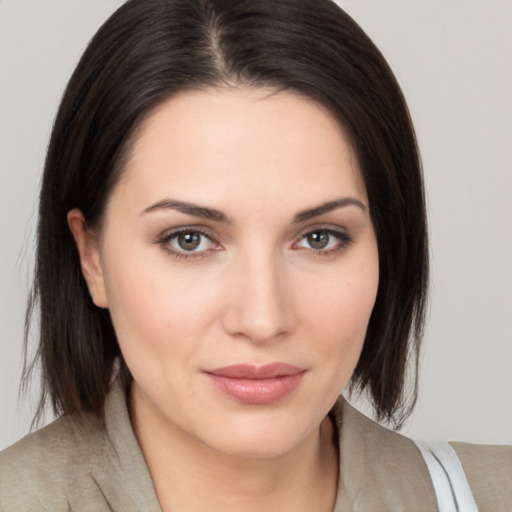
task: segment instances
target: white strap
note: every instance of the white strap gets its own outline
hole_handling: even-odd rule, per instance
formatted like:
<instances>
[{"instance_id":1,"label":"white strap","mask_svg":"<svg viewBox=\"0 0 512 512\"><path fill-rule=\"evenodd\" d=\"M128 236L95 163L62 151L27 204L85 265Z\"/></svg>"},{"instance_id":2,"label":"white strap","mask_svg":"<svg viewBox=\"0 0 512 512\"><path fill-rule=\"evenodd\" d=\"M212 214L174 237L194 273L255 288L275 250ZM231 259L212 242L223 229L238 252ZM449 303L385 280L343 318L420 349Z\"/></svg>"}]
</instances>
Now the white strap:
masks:
<instances>
[{"instance_id":1,"label":"white strap","mask_svg":"<svg viewBox=\"0 0 512 512\"><path fill-rule=\"evenodd\" d=\"M420 440L415 442L423 457L430 473L435 491L440 512L479 512L473 497L462 466L454 449L446 442L439 442L427 443Z\"/></svg>"}]
</instances>

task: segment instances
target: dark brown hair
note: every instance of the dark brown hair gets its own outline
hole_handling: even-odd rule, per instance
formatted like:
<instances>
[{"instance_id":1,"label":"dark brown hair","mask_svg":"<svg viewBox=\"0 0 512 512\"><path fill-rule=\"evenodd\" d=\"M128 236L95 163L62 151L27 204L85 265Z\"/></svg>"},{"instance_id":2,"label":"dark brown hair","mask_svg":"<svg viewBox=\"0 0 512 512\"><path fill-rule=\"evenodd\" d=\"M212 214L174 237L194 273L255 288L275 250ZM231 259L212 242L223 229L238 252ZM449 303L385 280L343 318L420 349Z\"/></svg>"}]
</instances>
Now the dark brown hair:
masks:
<instances>
[{"instance_id":1,"label":"dark brown hair","mask_svg":"<svg viewBox=\"0 0 512 512\"><path fill-rule=\"evenodd\" d=\"M428 269L427 229L421 168L414 132L401 90L381 53L353 20L334 3L326 0L130 0L118 9L93 37L69 82L56 118L46 159L40 199L36 268L33 294L28 307L27 330L34 312L40 312L40 334L38 354L43 369L43 386L39 414L48 398L57 414L90 411L101 417L115 358L121 355L108 311L93 306L81 271L77 251L65 217L70 209L81 208L88 226L99 226L110 193L123 170L123 162L137 128L148 113L179 90L213 87L265 87L296 92L323 105L339 120L353 145L366 187L379 250L380 280L376 303L370 320L362 353L352 378L352 390L367 390L379 418L400 423L415 402L416 383L411 393L404 393L408 362L412 363L414 384L417 376L417 359L424 320ZM26 376L34 365L26 364ZM123 375L130 375L123 363Z\"/></svg>"}]
</instances>

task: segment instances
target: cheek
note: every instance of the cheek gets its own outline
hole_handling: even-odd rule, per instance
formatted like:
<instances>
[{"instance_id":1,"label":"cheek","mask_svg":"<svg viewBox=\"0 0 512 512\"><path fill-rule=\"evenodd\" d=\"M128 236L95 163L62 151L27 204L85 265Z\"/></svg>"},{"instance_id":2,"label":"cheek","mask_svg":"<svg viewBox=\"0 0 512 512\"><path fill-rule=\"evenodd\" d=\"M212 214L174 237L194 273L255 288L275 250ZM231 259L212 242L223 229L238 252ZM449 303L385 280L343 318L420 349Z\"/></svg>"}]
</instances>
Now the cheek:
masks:
<instances>
[{"instance_id":1,"label":"cheek","mask_svg":"<svg viewBox=\"0 0 512 512\"><path fill-rule=\"evenodd\" d=\"M156 354L163 359L178 351L192 353L203 337L201 335L214 320L216 314L215 307L217 303L215 289L202 279L191 279L189 273L176 271L176 264L167 261L167 255L156 254L154 258L139 258L133 254L119 261L112 254L105 262L106 269L105 280L110 312L122 352L130 351L142 357L146 353Z\"/></svg>"},{"instance_id":2,"label":"cheek","mask_svg":"<svg viewBox=\"0 0 512 512\"><path fill-rule=\"evenodd\" d=\"M329 280L325 280L325 286L309 286L309 294L301 294L305 302L305 306L310 312L310 317L319 329L327 330L331 332L330 338L337 338L348 342L352 339L359 339L364 336L375 302L379 282L378 271L378 264L372 261L367 265L363 264L357 265L353 268L332 273Z\"/></svg>"},{"instance_id":3,"label":"cheek","mask_svg":"<svg viewBox=\"0 0 512 512\"><path fill-rule=\"evenodd\" d=\"M371 258L362 257L346 261L347 265L331 273L331 278L325 281L325 286L313 286L311 282L309 295L303 294L305 310L310 320L308 338L316 341L315 363L323 370L317 378L321 380L326 390L332 390L330 399L335 400L349 381L358 362L364 342L368 324L375 302L379 280L377 253L370 252Z\"/></svg>"}]
</instances>

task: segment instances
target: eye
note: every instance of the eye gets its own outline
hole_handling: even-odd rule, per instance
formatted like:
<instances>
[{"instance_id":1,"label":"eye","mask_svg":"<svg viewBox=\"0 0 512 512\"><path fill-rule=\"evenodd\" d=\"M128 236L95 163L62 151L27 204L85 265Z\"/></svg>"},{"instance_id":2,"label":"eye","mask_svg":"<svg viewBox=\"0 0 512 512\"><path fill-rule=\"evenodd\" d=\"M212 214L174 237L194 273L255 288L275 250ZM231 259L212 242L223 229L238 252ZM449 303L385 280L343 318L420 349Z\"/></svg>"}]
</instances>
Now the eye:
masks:
<instances>
[{"instance_id":1,"label":"eye","mask_svg":"<svg viewBox=\"0 0 512 512\"><path fill-rule=\"evenodd\" d=\"M205 242L206 242L205 237L206 238L203 234L196 232L182 232L174 236L170 241L171 245L175 248L179 250L183 250L188 252L199 251L204 248Z\"/></svg>"},{"instance_id":2,"label":"eye","mask_svg":"<svg viewBox=\"0 0 512 512\"><path fill-rule=\"evenodd\" d=\"M184 257L196 255L199 255L208 251L217 249L218 247L209 236L199 230L189 229L185 229L166 234L158 241L169 253L177 257Z\"/></svg>"},{"instance_id":3,"label":"eye","mask_svg":"<svg viewBox=\"0 0 512 512\"><path fill-rule=\"evenodd\" d=\"M344 248L347 245L353 240L345 233L329 229L317 229L304 234L295 245L294 248L303 248L326 253Z\"/></svg>"}]
</instances>

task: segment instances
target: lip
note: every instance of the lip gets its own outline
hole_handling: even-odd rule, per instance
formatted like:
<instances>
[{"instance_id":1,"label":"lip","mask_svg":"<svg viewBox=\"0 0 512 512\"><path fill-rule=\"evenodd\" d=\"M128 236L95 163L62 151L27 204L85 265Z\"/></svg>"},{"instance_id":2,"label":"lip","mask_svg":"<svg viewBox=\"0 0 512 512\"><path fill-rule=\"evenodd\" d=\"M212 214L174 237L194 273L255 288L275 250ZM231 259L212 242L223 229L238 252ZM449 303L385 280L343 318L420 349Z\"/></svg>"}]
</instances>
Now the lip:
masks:
<instances>
[{"instance_id":1,"label":"lip","mask_svg":"<svg viewBox=\"0 0 512 512\"><path fill-rule=\"evenodd\" d=\"M307 369L284 363L278 362L260 366L252 364L238 364L205 371L211 382L222 392L237 401L247 404L261 405L274 403L288 395L298 387Z\"/></svg>"}]
</instances>

